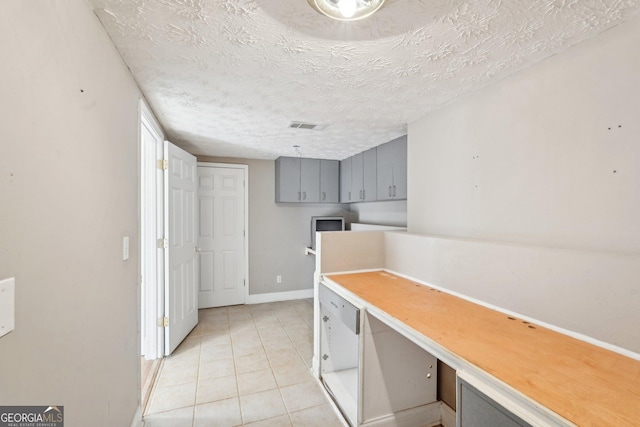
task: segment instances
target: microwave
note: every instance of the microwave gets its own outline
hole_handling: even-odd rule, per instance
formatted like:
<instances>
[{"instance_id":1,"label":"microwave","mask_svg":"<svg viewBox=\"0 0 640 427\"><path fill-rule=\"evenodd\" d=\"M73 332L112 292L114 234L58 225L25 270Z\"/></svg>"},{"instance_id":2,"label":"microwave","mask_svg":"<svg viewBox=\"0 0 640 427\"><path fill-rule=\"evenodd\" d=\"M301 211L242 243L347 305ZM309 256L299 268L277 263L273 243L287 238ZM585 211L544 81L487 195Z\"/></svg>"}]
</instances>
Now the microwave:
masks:
<instances>
[{"instance_id":1,"label":"microwave","mask_svg":"<svg viewBox=\"0 0 640 427\"><path fill-rule=\"evenodd\" d=\"M331 231L345 231L345 226L344 217L330 216L315 216L311 218L311 249L316 250L316 232Z\"/></svg>"}]
</instances>

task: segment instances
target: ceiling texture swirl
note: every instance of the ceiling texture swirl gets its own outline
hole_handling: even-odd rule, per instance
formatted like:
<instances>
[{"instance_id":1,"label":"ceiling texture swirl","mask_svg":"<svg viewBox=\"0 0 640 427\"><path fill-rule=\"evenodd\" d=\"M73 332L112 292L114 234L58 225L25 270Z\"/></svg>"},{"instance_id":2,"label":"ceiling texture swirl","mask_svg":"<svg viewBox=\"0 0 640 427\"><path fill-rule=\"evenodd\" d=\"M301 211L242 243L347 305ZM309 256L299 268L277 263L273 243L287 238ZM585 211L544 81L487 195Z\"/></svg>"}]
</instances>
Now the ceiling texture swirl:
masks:
<instances>
[{"instance_id":1,"label":"ceiling texture swirl","mask_svg":"<svg viewBox=\"0 0 640 427\"><path fill-rule=\"evenodd\" d=\"M457 97L483 87L638 15L640 8L636 0L389 0L375 15L360 21L344 22L332 20L314 11L305 0L89 0L172 142L195 154L265 159L297 155L294 145L299 145L302 157L341 159L405 134L407 124L449 103ZM288 127L294 121L323 125L320 130L296 129Z\"/></svg>"}]
</instances>

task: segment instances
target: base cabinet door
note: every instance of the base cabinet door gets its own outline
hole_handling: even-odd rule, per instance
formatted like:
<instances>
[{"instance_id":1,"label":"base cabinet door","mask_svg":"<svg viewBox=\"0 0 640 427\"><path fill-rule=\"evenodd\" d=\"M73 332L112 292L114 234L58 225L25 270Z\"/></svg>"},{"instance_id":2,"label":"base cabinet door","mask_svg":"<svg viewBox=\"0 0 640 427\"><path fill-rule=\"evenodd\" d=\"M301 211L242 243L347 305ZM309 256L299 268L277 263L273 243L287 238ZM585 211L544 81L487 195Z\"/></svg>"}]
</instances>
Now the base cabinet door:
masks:
<instances>
[{"instance_id":1,"label":"base cabinet door","mask_svg":"<svg viewBox=\"0 0 640 427\"><path fill-rule=\"evenodd\" d=\"M458 390L458 412L457 416L458 420L457 427L533 427L515 415L481 392L475 387L463 380L459 379Z\"/></svg>"}]
</instances>

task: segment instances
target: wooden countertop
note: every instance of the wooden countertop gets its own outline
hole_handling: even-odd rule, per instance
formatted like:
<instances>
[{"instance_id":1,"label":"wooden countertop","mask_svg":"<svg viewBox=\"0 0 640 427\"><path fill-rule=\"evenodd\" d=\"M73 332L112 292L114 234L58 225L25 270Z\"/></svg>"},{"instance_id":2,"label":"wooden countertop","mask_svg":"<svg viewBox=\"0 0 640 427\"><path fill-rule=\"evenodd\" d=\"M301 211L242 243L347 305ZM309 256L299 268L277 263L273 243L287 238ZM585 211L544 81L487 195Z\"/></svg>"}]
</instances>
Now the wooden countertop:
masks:
<instances>
[{"instance_id":1,"label":"wooden countertop","mask_svg":"<svg viewBox=\"0 0 640 427\"><path fill-rule=\"evenodd\" d=\"M361 299L431 339L458 356L485 371L578 426L640 426L640 361L636 360L571 337L521 320L389 273L380 272L328 275L330 279Z\"/></svg>"}]
</instances>

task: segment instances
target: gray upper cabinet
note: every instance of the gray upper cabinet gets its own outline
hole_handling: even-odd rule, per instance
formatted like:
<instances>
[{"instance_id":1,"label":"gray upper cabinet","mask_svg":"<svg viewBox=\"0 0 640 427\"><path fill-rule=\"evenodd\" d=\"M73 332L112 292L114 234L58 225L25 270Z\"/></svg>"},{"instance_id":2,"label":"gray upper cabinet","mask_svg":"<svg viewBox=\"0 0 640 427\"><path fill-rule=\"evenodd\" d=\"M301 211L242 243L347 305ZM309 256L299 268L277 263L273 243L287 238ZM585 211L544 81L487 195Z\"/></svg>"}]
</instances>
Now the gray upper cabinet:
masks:
<instances>
[{"instance_id":1,"label":"gray upper cabinet","mask_svg":"<svg viewBox=\"0 0 640 427\"><path fill-rule=\"evenodd\" d=\"M313 159L301 158L301 172L300 189L301 193L300 200L303 203L320 203L320 159Z\"/></svg>"},{"instance_id":2,"label":"gray upper cabinet","mask_svg":"<svg viewBox=\"0 0 640 427\"><path fill-rule=\"evenodd\" d=\"M352 157L340 161L340 203L349 203L353 201L351 195L352 197L351 188L351 179L352 161Z\"/></svg>"},{"instance_id":3,"label":"gray upper cabinet","mask_svg":"<svg viewBox=\"0 0 640 427\"><path fill-rule=\"evenodd\" d=\"M362 201L373 201L377 200L377 148L375 147L368 150L363 153L363 194Z\"/></svg>"},{"instance_id":4,"label":"gray upper cabinet","mask_svg":"<svg viewBox=\"0 0 640 427\"><path fill-rule=\"evenodd\" d=\"M320 162L320 203L339 203L340 185L340 162L336 160L326 160L322 159Z\"/></svg>"},{"instance_id":5,"label":"gray upper cabinet","mask_svg":"<svg viewBox=\"0 0 640 427\"><path fill-rule=\"evenodd\" d=\"M279 157L275 163L276 196L274 200L278 203L338 203L339 197L339 161L289 157Z\"/></svg>"},{"instance_id":6,"label":"gray upper cabinet","mask_svg":"<svg viewBox=\"0 0 640 427\"><path fill-rule=\"evenodd\" d=\"M276 183L276 202L292 202L297 203L301 201L301 193L300 189L301 175L301 159L296 157L280 157L275 161Z\"/></svg>"},{"instance_id":7,"label":"gray upper cabinet","mask_svg":"<svg viewBox=\"0 0 640 427\"><path fill-rule=\"evenodd\" d=\"M351 202L356 202L375 201L377 184L376 173L377 156L375 147L351 157Z\"/></svg>"},{"instance_id":8,"label":"gray upper cabinet","mask_svg":"<svg viewBox=\"0 0 640 427\"><path fill-rule=\"evenodd\" d=\"M407 198L407 137L403 136L377 147L377 200L401 200Z\"/></svg>"},{"instance_id":9,"label":"gray upper cabinet","mask_svg":"<svg viewBox=\"0 0 640 427\"><path fill-rule=\"evenodd\" d=\"M351 157L351 201L356 202L363 201L363 179L364 157L362 152Z\"/></svg>"}]
</instances>

